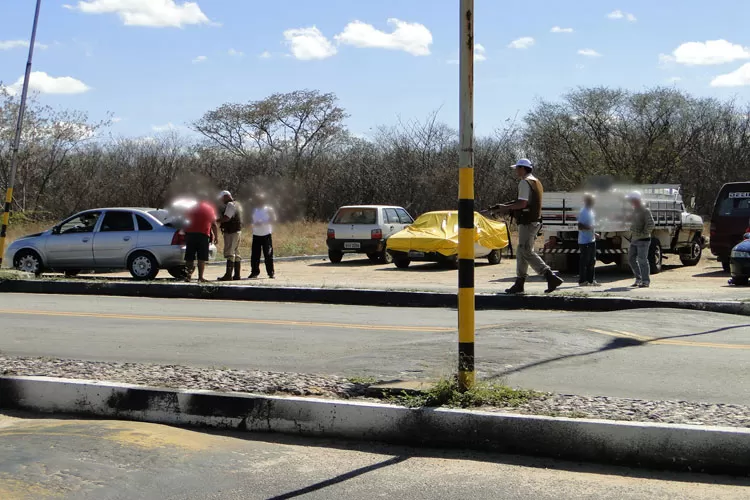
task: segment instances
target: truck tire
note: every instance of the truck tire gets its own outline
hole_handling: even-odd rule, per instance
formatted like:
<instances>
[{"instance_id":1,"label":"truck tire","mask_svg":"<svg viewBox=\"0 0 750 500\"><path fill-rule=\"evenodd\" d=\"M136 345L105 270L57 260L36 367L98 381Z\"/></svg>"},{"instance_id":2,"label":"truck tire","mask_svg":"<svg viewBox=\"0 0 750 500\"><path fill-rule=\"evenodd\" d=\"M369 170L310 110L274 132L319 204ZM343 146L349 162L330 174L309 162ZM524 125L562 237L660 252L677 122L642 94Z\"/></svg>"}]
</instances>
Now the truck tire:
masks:
<instances>
[{"instance_id":1,"label":"truck tire","mask_svg":"<svg viewBox=\"0 0 750 500\"><path fill-rule=\"evenodd\" d=\"M691 243L690 247L689 252L680 254L680 260L684 266L696 266L699 262L701 258L702 254L702 247L697 237Z\"/></svg>"},{"instance_id":2,"label":"truck tire","mask_svg":"<svg viewBox=\"0 0 750 500\"><path fill-rule=\"evenodd\" d=\"M730 268L730 259L731 258L727 257L722 258L720 257L719 259L722 265L723 271L727 273L729 273L731 269Z\"/></svg>"},{"instance_id":3,"label":"truck tire","mask_svg":"<svg viewBox=\"0 0 750 500\"><path fill-rule=\"evenodd\" d=\"M652 239L651 244L649 251L649 258L648 258L650 269L650 273L654 275L658 274L662 271L663 265L663 257L662 250L660 242L656 239Z\"/></svg>"}]
</instances>

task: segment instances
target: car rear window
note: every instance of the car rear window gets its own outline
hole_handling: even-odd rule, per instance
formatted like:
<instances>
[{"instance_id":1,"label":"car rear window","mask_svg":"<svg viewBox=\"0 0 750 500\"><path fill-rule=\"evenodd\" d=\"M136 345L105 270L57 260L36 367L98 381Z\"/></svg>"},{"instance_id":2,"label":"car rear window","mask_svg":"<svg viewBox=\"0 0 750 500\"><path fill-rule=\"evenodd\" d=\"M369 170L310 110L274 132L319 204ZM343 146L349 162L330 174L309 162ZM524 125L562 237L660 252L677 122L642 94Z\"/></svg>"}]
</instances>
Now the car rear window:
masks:
<instances>
[{"instance_id":1,"label":"car rear window","mask_svg":"<svg viewBox=\"0 0 750 500\"><path fill-rule=\"evenodd\" d=\"M140 215L136 214L136 218L138 225L138 230L141 231L149 231L153 230L153 226L152 225L147 219Z\"/></svg>"},{"instance_id":2,"label":"car rear window","mask_svg":"<svg viewBox=\"0 0 750 500\"><path fill-rule=\"evenodd\" d=\"M746 191L729 192L724 199L719 202L718 209L718 216L750 217L750 192Z\"/></svg>"},{"instance_id":3,"label":"car rear window","mask_svg":"<svg viewBox=\"0 0 750 500\"><path fill-rule=\"evenodd\" d=\"M358 208L341 208L332 221L335 224L354 224L373 225L377 224L377 211L373 208Z\"/></svg>"}]
</instances>

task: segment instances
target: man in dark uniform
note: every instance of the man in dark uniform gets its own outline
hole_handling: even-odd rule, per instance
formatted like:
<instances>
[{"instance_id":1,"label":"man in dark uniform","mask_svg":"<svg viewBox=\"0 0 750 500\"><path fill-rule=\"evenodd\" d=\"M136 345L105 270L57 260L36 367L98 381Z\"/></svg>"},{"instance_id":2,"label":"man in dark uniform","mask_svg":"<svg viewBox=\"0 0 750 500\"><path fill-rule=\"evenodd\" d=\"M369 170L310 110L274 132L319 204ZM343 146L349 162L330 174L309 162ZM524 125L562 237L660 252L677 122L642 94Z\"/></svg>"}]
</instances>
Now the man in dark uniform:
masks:
<instances>
[{"instance_id":1,"label":"man in dark uniform","mask_svg":"<svg viewBox=\"0 0 750 500\"><path fill-rule=\"evenodd\" d=\"M556 290L563 282L561 278L553 273L551 269L534 250L534 244L541 227L541 220L543 189L542 183L532 175L533 165L529 159L520 159L517 163L511 166L520 180L517 199L514 203L495 205L490 209L500 212L514 212L518 227L517 264L517 277L514 285L505 291L509 294L519 294L524 293L524 287L530 265L537 274L545 276L548 287L545 292L550 293Z\"/></svg>"},{"instance_id":2,"label":"man in dark uniform","mask_svg":"<svg viewBox=\"0 0 750 500\"><path fill-rule=\"evenodd\" d=\"M226 271L224 276L218 278L219 281L241 280L241 260L239 249L242 226L242 210L240 204L234 200L229 191L222 191L219 195L220 206L219 225L223 234L224 244L224 256L227 260L226 265Z\"/></svg>"}]
</instances>

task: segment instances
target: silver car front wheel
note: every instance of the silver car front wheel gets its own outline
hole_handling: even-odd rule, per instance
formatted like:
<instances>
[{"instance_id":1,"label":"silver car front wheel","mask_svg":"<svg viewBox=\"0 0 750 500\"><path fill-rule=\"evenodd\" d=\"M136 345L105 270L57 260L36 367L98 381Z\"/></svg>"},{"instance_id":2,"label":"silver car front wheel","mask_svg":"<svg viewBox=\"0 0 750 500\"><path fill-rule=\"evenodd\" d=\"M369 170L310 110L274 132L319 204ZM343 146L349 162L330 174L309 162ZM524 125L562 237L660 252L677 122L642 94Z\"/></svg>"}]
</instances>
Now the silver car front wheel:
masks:
<instances>
[{"instance_id":1,"label":"silver car front wheel","mask_svg":"<svg viewBox=\"0 0 750 500\"><path fill-rule=\"evenodd\" d=\"M22 250L14 257L14 266L17 270L37 275L41 275L42 271L42 266L41 259L37 253L31 250Z\"/></svg>"}]
</instances>

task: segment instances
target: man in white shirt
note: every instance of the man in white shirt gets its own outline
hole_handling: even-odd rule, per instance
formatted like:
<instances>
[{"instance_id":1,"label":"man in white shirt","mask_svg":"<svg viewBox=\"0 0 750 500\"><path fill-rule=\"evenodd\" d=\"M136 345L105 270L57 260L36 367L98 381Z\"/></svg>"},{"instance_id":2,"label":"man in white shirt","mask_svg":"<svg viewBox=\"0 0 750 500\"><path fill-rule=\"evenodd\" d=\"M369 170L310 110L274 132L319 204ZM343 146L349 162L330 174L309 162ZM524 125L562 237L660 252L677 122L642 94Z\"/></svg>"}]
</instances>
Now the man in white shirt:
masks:
<instances>
[{"instance_id":1,"label":"man in white shirt","mask_svg":"<svg viewBox=\"0 0 750 500\"><path fill-rule=\"evenodd\" d=\"M266 199L265 194L261 193L258 197L252 216L253 234L251 257L251 270L250 279L258 278L260 275L260 255L262 251L264 257L265 267L269 278L274 279L275 275L273 259L273 246L272 239L273 225L277 220L276 212L270 205L266 204Z\"/></svg>"}]
</instances>

